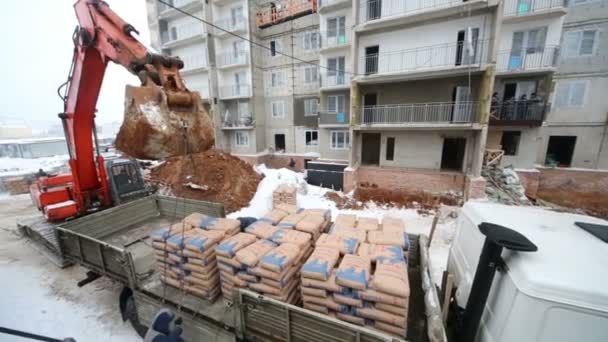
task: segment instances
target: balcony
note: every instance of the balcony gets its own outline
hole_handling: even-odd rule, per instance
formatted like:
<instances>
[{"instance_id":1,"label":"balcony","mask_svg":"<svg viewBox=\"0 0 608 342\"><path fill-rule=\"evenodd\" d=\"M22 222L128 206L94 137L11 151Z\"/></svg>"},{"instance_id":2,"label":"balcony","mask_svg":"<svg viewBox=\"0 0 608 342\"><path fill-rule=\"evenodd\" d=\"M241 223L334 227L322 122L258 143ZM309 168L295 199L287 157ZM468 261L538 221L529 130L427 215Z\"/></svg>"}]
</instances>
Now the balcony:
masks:
<instances>
[{"instance_id":1,"label":"balcony","mask_svg":"<svg viewBox=\"0 0 608 342\"><path fill-rule=\"evenodd\" d=\"M487 6L487 0L471 0L467 1L457 0L363 0L359 2L359 24L367 24L364 26L379 26L373 28L378 28L384 24L388 26L395 24L410 24L414 22L433 19L447 15L456 15L466 9L475 10ZM423 16L417 16L424 13L429 15Z\"/></svg>"},{"instance_id":2,"label":"balcony","mask_svg":"<svg viewBox=\"0 0 608 342\"><path fill-rule=\"evenodd\" d=\"M321 38L321 42L320 51L326 51L336 49L344 47L349 47L351 43L351 32L346 32L343 34L338 34L335 32L321 32L320 34Z\"/></svg>"},{"instance_id":3,"label":"balcony","mask_svg":"<svg viewBox=\"0 0 608 342\"><path fill-rule=\"evenodd\" d=\"M256 26L261 29L287 21L295 19L316 12L317 8L317 0L283 0L272 3L267 7L258 11L256 14Z\"/></svg>"},{"instance_id":4,"label":"balcony","mask_svg":"<svg viewBox=\"0 0 608 342\"><path fill-rule=\"evenodd\" d=\"M222 130L244 130L253 129L255 126L255 121L252 113L242 114L237 115L233 115L229 114L222 118L222 122L221 126Z\"/></svg>"},{"instance_id":5,"label":"balcony","mask_svg":"<svg viewBox=\"0 0 608 342\"><path fill-rule=\"evenodd\" d=\"M318 123L319 127L341 127L348 126L350 122L350 117L349 113L343 113L331 112L326 110L319 112Z\"/></svg>"},{"instance_id":6,"label":"balcony","mask_svg":"<svg viewBox=\"0 0 608 342\"><path fill-rule=\"evenodd\" d=\"M545 46L547 47L535 48L526 48L519 50L508 50L499 52L497 58L496 70L498 74L525 73L531 73L548 72L553 71L557 63L559 52L559 47L555 46Z\"/></svg>"},{"instance_id":7,"label":"balcony","mask_svg":"<svg viewBox=\"0 0 608 342\"><path fill-rule=\"evenodd\" d=\"M238 17L229 17L216 20L214 22L215 25L223 29L224 30L215 29L216 36L224 36L229 34L228 32L232 33L247 32L247 22L244 16L240 16Z\"/></svg>"},{"instance_id":8,"label":"balcony","mask_svg":"<svg viewBox=\"0 0 608 342\"><path fill-rule=\"evenodd\" d=\"M361 118L362 125L379 126L418 126L437 125L441 126L459 124L471 124L475 118L478 104L473 101L463 101L461 102L445 102L423 103L400 104L369 106L363 107Z\"/></svg>"},{"instance_id":9,"label":"balcony","mask_svg":"<svg viewBox=\"0 0 608 342\"><path fill-rule=\"evenodd\" d=\"M182 73L185 74L201 71L207 68L208 66L206 55L206 52L202 52L204 53L193 55L189 55L179 56L184 63L184 68L182 69Z\"/></svg>"},{"instance_id":10,"label":"balcony","mask_svg":"<svg viewBox=\"0 0 608 342\"><path fill-rule=\"evenodd\" d=\"M234 84L236 85L221 86L219 90L220 99L225 100L225 99L244 98L251 96L250 88L250 84Z\"/></svg>"},{"instance_id":11,"label":"balcony","mask_svg":"<svg viewBox=\"0 0 608 342\"><path fill-rule=\"evenodd\" d=\"M226 52L219 53L216 57L216 61L219 68L225 68L246 65L249 63L249 55L247 51L230 51Z\"/></svg>"},{"instance_id":12,"label":"balcony","mask_svg":"<svg viewBox=\"0 0 608 342\"><path fill-rule=\"evenodd\" d=\"M546 115L550 109L550 104L541 100L520 100L516 101L508 101L501 103L492 103L490 111L490 124L500 126L523 126L538 127L542 125Z\"/></svg>"},{"instance_id":13,"label":"balcony","mask_svg":"<svg viewBox=\"0 0 608 342\"><path fill-rule=\"evenodd\" d=\"M504 22L515 21L521 17L530 18L551 13L566 14L566 5L565 0L505 0L503 7Z\"/></svg>"},{"instance_id":14,"label":"balcony","mask_svg":"<svg viewBox=\"0 0 608 342\"><path fill-rule=\"evenodd\" d=\"M166 2L177 8L186 12L191 13L195 11L203 9L203 1L199 0L166 0ZM177 17L183 15L180 12L162 3L158 2L157 5L158 16L163 19Z\"/></svg>"},{"instance_id":15,"label":"balcony","mask_svg":"<svg viewBox=\"0 0 608 342\"><path fill-rule=\"evenodd\" d=\"M183 24L170 27L168 31L161 32L161 40L164 48L168 48L176 46L182 43L193 41L199 39L204 39L206 33L204 28L204 24L196 22L191 22L189 23Z\"/></svg>"},{"instance_id":16,"label":"balcony","mask_svg":"<svg viewBox=\"0 0 608 342\"><path fill-rule=\"evenodd\" d=\"M471 71L471 68L481 68L484 63L488 61L488 49L490 45L490 40L478 40L469 47L463 42L441 44L385 53L369 54L360 59L359 73L365 75L359 81L385 80L386 76L392 77L396 80L407 79L409 75L427 72L429 76L436 72L443 76L446 72L455 74Z\"/></svg>"},{"instance_id":17,"label":"balcony","mask_svg":"<svg viewBox=\"0 0 608 342\"><path fill-rule=\"evenodd\" d=\"M338 71L332 71L334 72L328 70L327 72L323 72L320 74L321 86L321 90L333 90L350 89L350 75L343 71L342 72Z\"/></svg>"},{"instance_id":18,"label":"balcony","mask_svg":"<svg viewBox=\"0 0 608 342\"><path fill-rule=\"evenodd\" d=\"M343 8L350 6L351 2L350 0L319 0L318 5L319 6L318 11L319 13L323 13L327 11Z\"/></svg>"}]
</instances>

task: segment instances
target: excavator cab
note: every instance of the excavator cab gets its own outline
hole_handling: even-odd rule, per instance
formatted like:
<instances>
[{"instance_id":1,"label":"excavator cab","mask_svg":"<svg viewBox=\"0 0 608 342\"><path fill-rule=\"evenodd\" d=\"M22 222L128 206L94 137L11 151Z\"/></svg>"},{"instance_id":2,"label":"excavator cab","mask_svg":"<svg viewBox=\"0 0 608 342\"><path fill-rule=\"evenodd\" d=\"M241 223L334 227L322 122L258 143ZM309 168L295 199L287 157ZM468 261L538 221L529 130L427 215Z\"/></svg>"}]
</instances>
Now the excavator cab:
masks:
<instances>
[{"instance_id":1,"label":"excavator cab","mask_svg":"<svg viewBox=\"0 0 608 342\"><path fill-rule=\"evenodd\" d=\"M115 160L106 161L106 167L113 205L118 205L147 196L149 192L145 185L138 162L134 160L119 159Z\"/></svg>"}]
</instances>

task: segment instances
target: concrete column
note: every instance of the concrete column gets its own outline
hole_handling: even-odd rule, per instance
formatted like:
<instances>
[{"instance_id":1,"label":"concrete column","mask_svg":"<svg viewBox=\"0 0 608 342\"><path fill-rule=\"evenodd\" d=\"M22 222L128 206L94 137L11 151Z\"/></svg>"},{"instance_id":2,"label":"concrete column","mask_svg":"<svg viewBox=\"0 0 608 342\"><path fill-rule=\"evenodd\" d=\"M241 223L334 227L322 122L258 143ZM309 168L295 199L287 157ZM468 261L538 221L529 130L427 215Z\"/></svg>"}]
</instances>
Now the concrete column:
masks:
<instances>
[{"instance_id":1,"label":"concrete column","mask_svg":"<svg viewBox=\"0 0 608 342\"><path fill-rule=\"evenodd\" d=\"M489 117L491 102L491 98L494 86L495 70L495 65L492 64L487 66L481 79L478 99L478 112L476 124L481 126L481 129L475 135L475 139L472 163L472 167L469 173L474 177L480 177L487 138Z\"/></svg>"},{"instance_id":2,"label":"concrete column","mask_svg":"<svg viewBox=\"0 0 608 342\"><path fill-rule=\"evenodd\" d=\"M360 135L353 129L360 125L360 110L361 98L359 86L355 80L351 81L350 94L350 131L351 147L349 153L349 167L356 167L359 161L357 152L359 149L360 141Z\"/></svg>"}]
</instances>

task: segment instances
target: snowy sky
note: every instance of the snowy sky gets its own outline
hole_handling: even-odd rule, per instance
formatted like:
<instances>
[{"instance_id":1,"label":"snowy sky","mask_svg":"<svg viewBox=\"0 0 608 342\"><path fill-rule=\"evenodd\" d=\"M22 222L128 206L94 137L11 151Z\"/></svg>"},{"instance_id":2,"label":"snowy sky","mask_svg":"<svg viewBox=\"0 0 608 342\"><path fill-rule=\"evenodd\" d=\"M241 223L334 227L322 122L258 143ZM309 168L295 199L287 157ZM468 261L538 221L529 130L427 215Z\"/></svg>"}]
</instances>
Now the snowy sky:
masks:
<instances>
[{"instance_id":1,"label":"snowy sky","mask_svg":"<svg viewBox=\"0 0 608 342\"><path fill-rule=\"evenodd\" d=\"M73 8L74 0L30 0L28 1L3 1L3 8L0 12L0 39L2 50L0 57L2 78L0 102L0 117L13 117L24 118L29 122L58 121L57 114L64 108L56 92L57 87L66 80L72 58L73 44L71 38L77 22ZM107 70L99 100L97 122L101 123L122 120L124 91L126 84L139 84L138 79L123 68L110 62ZM140 41L148 45L150 40L146 12L145 0L105 0L116 13L140 31Z\"/></svg>"}]
</instances>

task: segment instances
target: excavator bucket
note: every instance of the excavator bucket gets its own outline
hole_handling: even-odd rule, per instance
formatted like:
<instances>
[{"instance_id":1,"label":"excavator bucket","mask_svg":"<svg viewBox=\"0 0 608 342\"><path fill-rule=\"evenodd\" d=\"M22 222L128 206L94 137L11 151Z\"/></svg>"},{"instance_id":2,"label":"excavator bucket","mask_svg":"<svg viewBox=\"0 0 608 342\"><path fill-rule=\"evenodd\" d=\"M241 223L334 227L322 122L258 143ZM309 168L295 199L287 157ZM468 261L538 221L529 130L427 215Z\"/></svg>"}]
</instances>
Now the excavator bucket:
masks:
<instances>
[{"instance_id":1,"label":"excavator bucket","mask_svg":"<svg viewBox=\"0 0 608 342\"><path fill-rule=\"evenodd\" d=\"M116 138L116 148L134 158L157 160L173 156L207 151L214 145L214 132L211 118L203 106L199 93L186 90L180 91L165 90L161 87L154 84L137 87L127 85L125 97L125 110L123 123Z\"/></svg>"}]
</instances>

